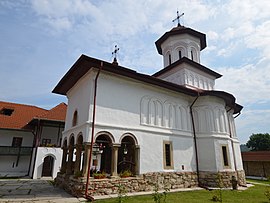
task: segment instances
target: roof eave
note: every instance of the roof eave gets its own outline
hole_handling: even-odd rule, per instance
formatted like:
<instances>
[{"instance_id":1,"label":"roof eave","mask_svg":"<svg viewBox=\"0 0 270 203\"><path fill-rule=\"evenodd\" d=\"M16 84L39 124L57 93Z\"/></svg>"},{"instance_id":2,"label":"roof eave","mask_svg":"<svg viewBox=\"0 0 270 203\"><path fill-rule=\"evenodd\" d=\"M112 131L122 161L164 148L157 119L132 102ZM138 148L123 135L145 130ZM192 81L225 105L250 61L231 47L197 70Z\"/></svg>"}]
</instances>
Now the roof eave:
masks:
<instances>
[{"instance_id":1,"label":"roof eave","mask_svg":"<svg viewBox=\"0 0 270 203\"><path fill-rule=\"evenodd\" d=\"M161 44L167 39L171 36L181 34L189 34L196 37L200 39L200 50L203 50L206 46L206 36L205 34L194 30L190 28L183 28L185 29L175 30L174 31L172 30L167 32L158 39L155 43L157 49L159 54L162 55L162 53Z\"/></svg>"},{"instance_id":2,"label":"roof eave","mask_svg":"<svg viewBox=\"0 0 270 203\"><path fill-rule=\"evenodd\" d=\"M168 66L153 74L152 76L157 77L172 69L176 66L182 63L187 63L197 68L202 71L207 73L215 77L216 79L222 77L222 75L202 65L194 61L193 61L186 57L182 57L182 58Z\"/></svg>"}]
</instances>

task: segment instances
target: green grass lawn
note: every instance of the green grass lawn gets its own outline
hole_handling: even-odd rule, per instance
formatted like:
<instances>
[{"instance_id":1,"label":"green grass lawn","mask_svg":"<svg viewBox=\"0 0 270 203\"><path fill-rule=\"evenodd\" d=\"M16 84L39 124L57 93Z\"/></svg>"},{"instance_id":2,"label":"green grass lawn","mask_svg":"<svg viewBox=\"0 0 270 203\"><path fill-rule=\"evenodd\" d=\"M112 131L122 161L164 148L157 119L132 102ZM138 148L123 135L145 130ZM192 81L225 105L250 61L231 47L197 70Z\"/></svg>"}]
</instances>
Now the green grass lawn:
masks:
<instances>
[{"instance_id":1,"label":"green grass lawn","mask_svg":"<svg viewBox=\"0 0 270 203\"><path fill-rule=\"evenodd\" d=\"M270 180L260 180L250 179L246 179L247 182L254 183L254 184L258 183L269 184L270 186Z\"/></svg>"},{"instance_id":2,"label":"green grass lawn","mask_svg":"<svg viewBox=\"0 0 270 203\"><path fill-rule=\"evenodd\" d=\"M248 202L255 203L265 203L270 202L264 194L266 190L266 186L259 185L255 185L255 186L249 188L243 191L239 191L225 190L222 191L222 199L224 203L237 203L239 202L244 203ZM218 190L210 191L205 190L201 190L199 191L178 192L174 193L168 193L166 203L194 203L213 202L211 200L214 195L218 195ZM127 200L123 202L125 203L154 203L153 196L151 195L146 195L144 196L127 197ZM100 200L95 201L98 203L117 203L119 199L115 198L114 199Z\"/></svg>"}]
</instances>

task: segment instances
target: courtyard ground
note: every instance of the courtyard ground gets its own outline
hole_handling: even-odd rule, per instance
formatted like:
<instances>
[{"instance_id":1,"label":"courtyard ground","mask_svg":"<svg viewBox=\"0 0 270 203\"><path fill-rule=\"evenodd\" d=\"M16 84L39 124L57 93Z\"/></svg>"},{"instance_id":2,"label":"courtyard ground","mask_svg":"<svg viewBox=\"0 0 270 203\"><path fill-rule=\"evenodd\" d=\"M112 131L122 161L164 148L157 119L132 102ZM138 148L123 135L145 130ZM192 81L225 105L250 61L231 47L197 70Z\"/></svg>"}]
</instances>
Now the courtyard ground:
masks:
<instances>
[{"instance_id":1,"label":"courtyard ground","mask_svg":"<svg viewBox=\"0 0 270 203\"><path fill-rule=\"evenodd\" d=\"M0 179L0 203L13 202L24 202L47 203L45 202L52 203L65 203L63 202L72 203L85 202L85 199L81 198L79 199L74 197L67 193L62 189L53 186L53 181L41 179L42 180L24 179Z\"/></svg>"}]
</instances>

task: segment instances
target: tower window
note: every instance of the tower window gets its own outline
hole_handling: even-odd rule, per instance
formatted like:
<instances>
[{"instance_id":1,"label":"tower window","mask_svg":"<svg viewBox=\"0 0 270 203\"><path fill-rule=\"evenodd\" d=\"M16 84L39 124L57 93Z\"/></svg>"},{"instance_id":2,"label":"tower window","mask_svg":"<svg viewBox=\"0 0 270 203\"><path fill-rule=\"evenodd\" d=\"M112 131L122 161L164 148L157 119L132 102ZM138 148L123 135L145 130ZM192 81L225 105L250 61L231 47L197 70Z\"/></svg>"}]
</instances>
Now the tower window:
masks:
<instances>
[{"instance_id":1,"label":"tower window","mask_svg":"<svg viewBox=\"0 0 270 203\"><path fill-rule=\"evenodd\" d=\"M8 116L11 116L14 110L15 109L3 108L0 112L0 114Z\"/></svg>"},{"instance_id":2,"label":"tower window","mask_svg":"<svg viewBox=\"0 0 270 203\"><path fill-rule=\"evenodd\" d=\"M193 51L191 49L191 60L194 60Z\"/></svg>"},{"instance_id":3,"label":"tower window","mask_svg":"<svg viewBox=\"0 0 270 203\"><path fill-rule=\"evenodd\" d=\"M180 49L178 53L179 53L179 59L183 58L182 57L182 53Z\"/></svg>"}]
</instances>

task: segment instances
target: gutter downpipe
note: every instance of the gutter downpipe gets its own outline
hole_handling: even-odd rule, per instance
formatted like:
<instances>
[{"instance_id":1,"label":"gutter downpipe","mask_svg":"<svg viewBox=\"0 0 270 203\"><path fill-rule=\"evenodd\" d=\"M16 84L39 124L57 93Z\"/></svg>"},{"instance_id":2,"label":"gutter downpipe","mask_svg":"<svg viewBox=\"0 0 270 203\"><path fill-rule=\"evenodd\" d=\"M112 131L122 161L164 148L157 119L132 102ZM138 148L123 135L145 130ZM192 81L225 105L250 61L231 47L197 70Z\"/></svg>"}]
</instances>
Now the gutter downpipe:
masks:
<instances>
[{"instance_id":1,"label":"gutter downpipe","mask_svg":"<svg viewBox=\"0 0 270 203\"><path fill-rule=\"evenodd\" d=\"M95 78L94 89L93 108L92 121L91 138L90 150L88 166L87 175L87 179L85 189L85 198L89 200L95 200L91 196L87 194L88 192L88 188L90 175L91 161L92 157L92 153L94 138L94 132L95 122L96 108L96 104L97 88L97 84L98 78L103 66L103 62L101 62L98 72Z\"/></svg>"},{"instance_id":2,"label":"gutter downpipe","mask_svg":"<svg viewBox=\"0 0 270 203\"><path fill-rule=\"evenodd\" d=\"M30 158L30 161L28 169L28 174L27 174L30 178L30 171L32 163L33 152L35 144L35 142L34 141L36 136L35 135L34 130L32 130L31 133L32 133L34 137L32 147Z\"/></svg>"},{"instance_id":3,"label":"gutter downpipe","mask_svg":"<svg viewBox=\"0 0 270 203\"><path fill-rule=\"evenodd\" d=\"M35 148L33 149L35 150L34 155L34 160L32 169L32 173L31 175L33 180L34 171L36 163L36 160L37 152L40 140L39 139L40 129L41 131L40 126L40 119L38 119L38 122L36 132Z\"/></svg>"},{"instance_id":4,"label":"gutter downpipe","mask_svg":"<svg viewBox=\"0 0 270 203\"><path fill-rule=\"evenodd\" d=\"M238 183L238 185L240 185L239 182L240 184L239 179L239 175L238 175L236 163L235 152L234 146L232 138L232 134L230 120L228 116L229 133L230 138L231 142L232 149L234 162L234 168L235 170ZM238 117L241 113L239 112L234 118L234 119ZM233 109L231 107L227 112L227 113Z\"/></svg>"},{"instance_id":5,"label":"gutter downpipe","mask_svg":"<svg viewBox=\"0 0 270 203\"><path fill-rule=\"evenodd\" d=\"M197 176L198 186L200 186L199 175L199 170L198 155L197 141L196 136L195 126L193 114L192 108L195 103L199 97L200 95L198 91L198 94L196 98L193 102L190 107L191 120L192 122L193 133L194 137L193 135L194 140L195 152L196 166Z\"/></svg>"}]
</instances>

